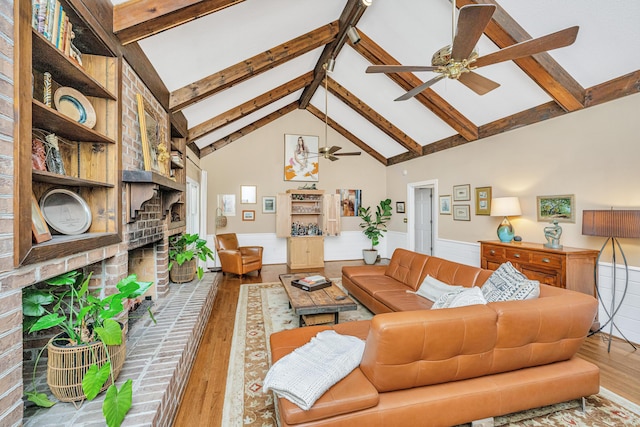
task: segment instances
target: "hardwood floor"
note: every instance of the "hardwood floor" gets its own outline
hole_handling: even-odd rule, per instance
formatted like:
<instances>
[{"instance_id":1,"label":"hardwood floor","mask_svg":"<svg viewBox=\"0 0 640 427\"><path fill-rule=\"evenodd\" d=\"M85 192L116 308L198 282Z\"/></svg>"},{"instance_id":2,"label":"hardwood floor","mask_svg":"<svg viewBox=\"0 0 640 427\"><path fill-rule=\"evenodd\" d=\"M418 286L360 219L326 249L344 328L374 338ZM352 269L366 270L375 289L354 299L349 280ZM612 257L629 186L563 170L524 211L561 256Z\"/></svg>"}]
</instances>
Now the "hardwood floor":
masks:
<instances>
[{"instance_id":1,"label":"hardwood floor","mask_svg":"<svg viewBox=\"0 0 640 427\"><path fill-rule=\"evenodd\" d=\"M266 265L258 277L254 272L242 278L228 274L222 278L211 316L204 333L187 387L174 422L174 426L223 426L222 415L228 363L240 284L248 283L277 282L279 274L290 272L285 265ZM601 370L601 385L639 405L640 403L640 351L633 351L632 347L625 342L614 339L610 353L607 352L607 344L599 334L587 339L578 355L598 365ZM362 265L361 261L342 261L340 262L326 262L324 270L318 272L328 277L340 277L342 265Z\"/></svg>"}]
</instances>

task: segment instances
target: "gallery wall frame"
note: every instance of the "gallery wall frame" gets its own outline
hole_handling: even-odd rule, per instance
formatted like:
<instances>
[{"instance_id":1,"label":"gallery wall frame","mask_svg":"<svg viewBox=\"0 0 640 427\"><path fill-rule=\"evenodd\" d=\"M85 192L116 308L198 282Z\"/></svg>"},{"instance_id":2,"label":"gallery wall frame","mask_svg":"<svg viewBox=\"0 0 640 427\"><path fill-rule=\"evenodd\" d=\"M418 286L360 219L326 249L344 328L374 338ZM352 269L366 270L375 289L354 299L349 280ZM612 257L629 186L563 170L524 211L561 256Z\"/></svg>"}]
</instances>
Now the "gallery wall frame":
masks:
<instances>
[{"instance_id":1,"label":"gallery wall frame","mask_svg":"<svg viewBox=\"0 0 640 427\"><path fill-rule=\"evenodd\" d=\"M567 195L559 195L537 196L536 200L537 222L550 222L556 219L558 222L575 223L575 197L572 193Z\"/></svg>"},{"instance_id":2,"label":"gallery wall frame","mask_svg":"<svg viewBox=\"0 0 640 427\"><path fill-rule=\"evenodd\" d=\"M405 213L405 202L403 201L401 202L396 202L396 213Z\"/></svg>"},{"instance_id":3,"label":"gallery wall frame","mask_svg":"<svg viewBox=\"0 0 640 427\"><path fill-rule=\"evenodd\" d=\"M257 187L254 185L241 185L241 203L246 204L257 204Z\"/></svg>"},{"instance_id":4,"label":"gallery wall frame","mask_svg":"<svg viewBox=\"0 0 640 427\"><path fill-rule=\"evenodd\" d=\"M220 194L219 197L219 207L221 208L223 216L236 216L236 194Z\"/></svg>"},{"instance_id":5,"label":"gallery wall frame","mask_svg":"<svg viewBox=\"0 0 640 427\"><path fill-rule=\"evenodd\" d=\"M456 221L470 221L470 205L453 205L452 209L453 211L453 219Z\"/></svg>"},{"instance_id":6,"label":"gallery wall frame","mask_svg":"<svg viewBox=\"0 0 640 427\"><path fill-rule=\"evenodd\" d=\"M255 210L243 210L242 213L242 220L245 221L255 221Z\"/></svg>"},{"instance_id":7,"label":"gallery wall frame","mask_svg":"<svg viewBox=\"0 0 640 427\"><path fill-rule=\"evenodd\" d=\"M440 196L439 197L439 214L442 215L451 215L452 197L451 195L442 195Z\"/></svg>"},{"instance_id":8,"label":"gallery wall frame","mask_svg":"<svg viewBox=\"0 0 640 427\"><path fill-rule=\"evenodd\" d=\"M492 187L489 186L485 187L475 187L475 211L476 215L490 215L491 209Z\"/></svg>"},{"instance_id":9,"label":"gallery wall frame","mask_svg":"<svg viewBox=\"0 0 640 427\"><path fill-rule=\"evenodd\" d=\"M359 208L362 206L362 191L355 189L340 189L335 191L340 195L341 216L357 216Z\"/></svg>"},{"instance_id":10,"label":"gallery wall frame","mask_svg":"<svg viewBox=\"0 0 640 427\"><path fill-rule=\"evenodd\" d=\"M262 213L265 214L271 214L276 213L276 197L272 196L264 196L262 199Z\"/></svg>"},{"instance_id":11,"label":"gallery wall frame","mask_svg":"<svg viewBox=\"0 0 640 427\"><path fill-rule=\"evenodd\" d=\"M453 201L470 201L471 194L470 193L470 184L466 184L462 185L457 185L453 186Z\"/></svg>"}]
</instances>

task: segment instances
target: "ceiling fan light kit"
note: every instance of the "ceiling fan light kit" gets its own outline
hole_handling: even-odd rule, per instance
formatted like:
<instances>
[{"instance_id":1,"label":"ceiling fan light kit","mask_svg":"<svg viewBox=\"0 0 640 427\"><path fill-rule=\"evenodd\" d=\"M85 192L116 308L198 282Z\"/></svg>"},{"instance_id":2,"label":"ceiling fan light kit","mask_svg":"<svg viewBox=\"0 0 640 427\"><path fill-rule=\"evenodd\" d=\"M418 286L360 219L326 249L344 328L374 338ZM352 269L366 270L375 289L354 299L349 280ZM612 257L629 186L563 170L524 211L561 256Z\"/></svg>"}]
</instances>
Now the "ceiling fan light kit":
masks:
<instances>
[{"instance_id":1,"label":"ceiling fan light kit","mask_svg":"<svg viewBox=\"0 0 640 427\"><path fill-rule=\"evenodd\" d=\"M496 9L496 5L488 4L476 4L464 6L460 9L456 29L455 20L455 1L452 5L453 39L452 44L439 49L432 57L431 66L375 65L367 68L366 73L390 73L430 71L440 74L394 100L399 101L408 100L444 78L457 80L479 95L483 95L499 87L499 84L474 72L477 68L524 57L570 45L575 41L579 27L575 26L544 36L515 44L484 56L479 56L476 46L485 29L489 23Z\"/></svg>"}]
</instances>

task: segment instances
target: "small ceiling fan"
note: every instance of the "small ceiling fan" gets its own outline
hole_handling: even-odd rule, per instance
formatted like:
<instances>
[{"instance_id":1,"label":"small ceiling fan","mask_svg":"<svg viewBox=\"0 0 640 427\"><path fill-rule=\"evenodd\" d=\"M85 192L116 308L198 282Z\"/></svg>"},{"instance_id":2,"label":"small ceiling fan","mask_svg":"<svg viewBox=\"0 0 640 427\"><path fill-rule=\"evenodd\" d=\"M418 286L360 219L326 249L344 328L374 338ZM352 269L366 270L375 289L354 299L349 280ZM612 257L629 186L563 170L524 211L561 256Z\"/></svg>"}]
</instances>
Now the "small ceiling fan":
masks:
<instances>
[{"instance_id":1,"label":"small ceiling fan","mask_svg":"<svg viewBox=\"0 0 640 427\"><path fill-rule=\"evenodd\" d=\"M400 101L409 99L441 80L447 78L457 80L479 95L483 95L500 86L499 84L474 72L476 68L520 58L570 45L575 41L579 27L575 26L537 38L528 40L480 57L475 47L477 43L496 10L496 6L491 4L480 4L468 5L461 7L459 13L457 31L455 24L455 13L456 9L455 0L452 0L453 12L452 16L453 28L452 45L440 49L432 56L432 66L379 65L367 67L366 73L392 73L426 71L432 71L440 73L435 77L409 91L394 101Z\"/></svg>"},{"instance_id":2,"label":"small ceiling fan","mask_svg":"<svg viewBox=\"0 0 640 427\"><path fill-rule=\"evenodd\" d=\"M333 161L339 160L338 156L353 156L360 155L362 152L348 152L338 153L337 151L341 150L341 147L337 146L328 146L328 79L328 75L329 67L328 63L324 63L323 67L325 71L325 85L324 90L325 88L325 146L319 148L318 153L310 153L313 154L317 154L318 157L323 157L326 159Z\"/></svg>"}]
</instances>

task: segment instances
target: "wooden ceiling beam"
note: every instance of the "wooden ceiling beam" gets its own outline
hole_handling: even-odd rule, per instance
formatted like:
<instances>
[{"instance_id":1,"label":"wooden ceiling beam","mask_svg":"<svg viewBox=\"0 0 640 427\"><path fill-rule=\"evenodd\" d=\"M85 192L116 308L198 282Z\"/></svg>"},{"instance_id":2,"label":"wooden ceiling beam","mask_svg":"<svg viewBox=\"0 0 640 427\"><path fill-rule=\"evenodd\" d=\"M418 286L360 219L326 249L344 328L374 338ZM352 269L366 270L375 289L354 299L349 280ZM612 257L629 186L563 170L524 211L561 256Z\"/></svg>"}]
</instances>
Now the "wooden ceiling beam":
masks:
<instances>
[{"instance_id":1,"label":"wooden ceiling beam","mask_svg":"<svg viewBox=\"0 0 640 427\"><path fill-rule=\"evenodd\" d=\"M229 110L189 129L188 138L190 142L194 141L212 132L221 127L231 123L264 107L288 95L301 89L310 83L313 79L313 73L310 71L286 83Z\"/></svg>"},{"instance_id":2,"label":"wooden ceiling beam","mask_svg":"<svg viewBox=\"0 0 640 427\"><path fill-rule=\"evenodd\" d=\"M403 132L389 121L351 93L345 88L329 77L328 82L328 91L339 99L391 138L408 150L417 154L422 154L422 146Z\"/></svg>"},{"instance_id":3,"label":"wooden ceiling beam","mask_svg":"<svg viewBox=\"0 0 640 427\"><path fill-rule=\"evenodd\" d=\"M466 139L470 141L478 139L478 127L472 122L441 97L432 89L429 88L413 97L422 104ZM400 65L400 63L364 33L358 29L361 41L355 45L351 44L354 49L374 65ZM422 84L422 80L412 73L395 73L386 75L406 91L408 91Z\"/></svg>"},{"instance_id":4,"label":"wooden ceiling beam","mask_svg":"<svg viewBox=\"0 0 640 427\"><path fill-rule=\"evenodd\" d=\"M311 99L323 80L325 72L324 65L328 62L330 58L336 58L336 57L346 42L348 26L355 26L367 8L362 4L361 0L348 0L346 5L341 14L339 21L339 31L335 39L326 45L314 69L314 81L306 87L301 96L299 102L299 108L304 109L310 104Z\"/></svg>"},{"instance_id":5,"label":"wooden ceiling beam","mask_svg":"<svg viewBox=\"0 0 640 427\"><path fill-rule=\"evenodd\" d=\"M590 88L586 92L585 106L588 107L600 104L633 94L640 92L640 70L636 71Z\"/></svg>"},{"instance_id":6,"label":"wooden ceiling beam","mask_svg":"<svg viewBox=\"0 0 640 427\"><path fill-rule=\"evenodd\" d=\"M338 20L330 23L236 64L172 92L170 98L170 107L173 112L178 111L206 98L259 74L315 49L334 40L338 32Z\"/></svg>"},{"instance_id":7,"label":"wooden ceiling beam","mask_svg":"<svg viewBox=\"0 0 640 427\"><path fill-rule=\"evenodd\" d=\"M251 124L246 126L239 130L204 147L200 151L202 157L212 153L258 129L276 120L297 109L299 104L295 101L258 120Z\"/></svg>"},{"instance_id":8,"label":"wooden ceiling beam","mask_svg":"<svg viewBox=\"0 0 640 427\"><path fill-rule=\"evenodd\" d=\"M565 111L574 111L584 108L585 89L547 53L545 52L532 56L519 59L512 61L517 65L557 102ZM456 5L460 7L469 4L494 4L497 8L492 19L483 33L501 49L532 38L495 0L457 0Z\"/></svg>"},{"instance_id":9,"label":"wooden ceiling beam","mask_svg":"<svg viewBox=\"0 0 640 427\"><path fill-rule=\"evenodd\" d=\"M377 160L385 166L387 165L387 159L356 136L343 127L338 123L329 117L327 117L327 125L365 152ZM324 122L325 118L325 114L313 105L309 104L309 106L305 109Z\"/></svg>"},{"instance_id":10,"label":"wooden ceiling beam","mask_svg":"<svg viewBox=\"0 0 640 427\"><path fill-rule=\"evenodd\" d=\"M213 13L239 3L245 0L174 0L168 1L146 0L130 0L124 3L118 4L113 7L113 30L122 44L126 44L137 41L185 23L208 14Z\"/></svg>"}]
</instances>

